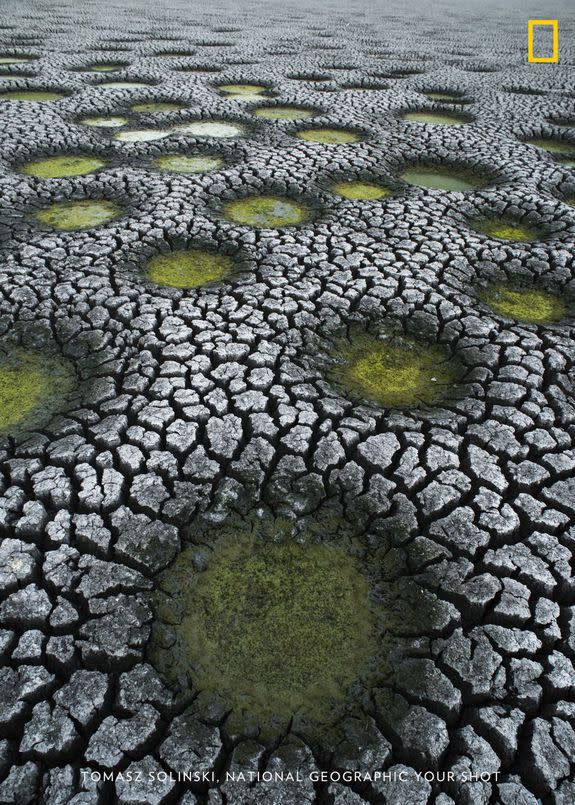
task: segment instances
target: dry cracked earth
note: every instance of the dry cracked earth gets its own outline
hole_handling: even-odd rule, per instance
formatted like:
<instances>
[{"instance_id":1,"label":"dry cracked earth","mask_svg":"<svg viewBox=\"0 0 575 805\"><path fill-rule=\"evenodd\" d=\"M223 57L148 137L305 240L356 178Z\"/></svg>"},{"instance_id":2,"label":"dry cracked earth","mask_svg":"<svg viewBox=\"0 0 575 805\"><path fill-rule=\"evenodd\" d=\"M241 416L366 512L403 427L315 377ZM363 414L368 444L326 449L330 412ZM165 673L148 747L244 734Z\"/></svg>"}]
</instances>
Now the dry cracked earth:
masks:
<instances>
[{"instance_id":1,"label":"dry cracked earth","mask_svg":"<svg viewBox=\"0 0 575 805\"><path fill-rule=\"evenodd\" d=\"M575 541L575 323L574 319L575 149L574 19L565 3L558 65L526 65L524 3L484 13L478 6L402 3L309 6L58 2L5 3L0 30L0 239L0 312L3 404L12 406L1 440L1 726L0 803L180 803L190 805L421 803L573 803L571 762L575 754L575 617L570 562ZM378 578L393 635L378 675L326 733L305 728L296 714L269 740L257 728L232 726L230 708L215 695L207 704L191 680L177 688L148 653L160 615L154 592L161 574L191 544L209 557L214 545L204 534L248 530L259 517L312 533L318 545L349 528L361 560ZM435 404L394 407L355 396L329 377L335 354L359 332L391 332L434 346L459 366L458 380ZM198 247L234 262L229 276L184 289L153 281L146 267L156 257ZM534 284L566 307L560 320L538 321L502 314L482 301L480 289L493 282ZM304 203L305 219L284 227L238 224L224 214L227 203L262 194ZM62 229L37 215L53 203L102 200L114 209L111 219ZM409 184L400 175L415 164L477 177L465 192ZM54 178L32 175L22 166L65 154L99 160L98 170ZM540 236L527 241L477 232L472 223L486 217L535 228ZM194 174L159 169L158 157L169 154L215 158L211 168ZM370 200L341 197L331 185L348 179L385 185L388 195ZM264 103L308 110L306 119L267 119L254 113ZM412 113L465 114L461 126L403 119ZM298 134L323 128L347 131L351 142L316 142ZM264 772L300 771L303 781L264 779ZM229 771L259 772L259 780L225 782ZM178 108L135 112L132 104L173 103ZM189 769L214 775L212 781L178 779ZM111 117L118 127L79 122ZM245 96L217 89L239 83ZM219 121L217 128L190 127L198 121ZM553 141L552 151L527 141ZM54 380L48 396L36 387ZM388 778L362 779L376 770Z\"/></svg>"}]
</instances>

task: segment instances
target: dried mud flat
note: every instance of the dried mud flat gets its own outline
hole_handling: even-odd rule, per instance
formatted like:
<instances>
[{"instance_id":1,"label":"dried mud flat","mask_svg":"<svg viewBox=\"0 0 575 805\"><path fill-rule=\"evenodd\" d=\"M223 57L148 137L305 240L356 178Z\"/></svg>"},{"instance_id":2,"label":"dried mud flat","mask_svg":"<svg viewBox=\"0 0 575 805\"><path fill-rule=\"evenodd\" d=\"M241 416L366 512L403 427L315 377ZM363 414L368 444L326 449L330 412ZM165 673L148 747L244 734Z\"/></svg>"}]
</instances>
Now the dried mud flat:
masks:
<instances>
[{"instance_id":1,"label":"dried mud flat","mask_svg":"<svg viewBox=\"0 0 575 805\"><path fill-rule=\"evenodd\" d=\"M477 8L406 3L307 6L131 3L83 4L7 3L0 28L0 485L0 649L0 802L238 805L405 803L573 803L575 622L571 562L575 536L575 279L575 22L565 3L559 65L525 65L526 11L508 4L477 22Z\"/></svg>"}]
</instances>

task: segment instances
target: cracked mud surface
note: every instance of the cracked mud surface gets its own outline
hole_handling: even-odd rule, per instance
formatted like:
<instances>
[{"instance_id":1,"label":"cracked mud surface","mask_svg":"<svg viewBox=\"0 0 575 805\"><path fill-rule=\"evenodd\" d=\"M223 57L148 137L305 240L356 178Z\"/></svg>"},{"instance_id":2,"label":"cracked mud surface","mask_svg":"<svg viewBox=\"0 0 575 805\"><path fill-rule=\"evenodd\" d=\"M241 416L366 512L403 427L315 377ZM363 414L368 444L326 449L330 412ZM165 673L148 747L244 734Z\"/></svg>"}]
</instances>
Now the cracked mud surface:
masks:
<instances>
[{"instance_id":1,"label":"cracked mud surface","mask_svg":"<svg viewBox=\"0 0 575 805\"><path fill-rule=\"evenodd\" d=\"M0 287L0 403L12 412L1 432L0 567L0 803L181 803L185 805L321 805L573 802L575 610L571 561L575 539L575 322L568 307L574 294L575 170L574 21L566 3L559 65L525 65L525 9L507 4L477 27L459 4L447 18L423 4L312 8L204 6L134 3L33 5L11 2L0 27ZM239 530L257 517L282 518L295 540L302 522L314 530L314 545L345 539L349 552L380 572L390 617L380 641L387 658L354 711L344 713L333 730L310 736L299 711L275 739L241 727L213 692L177 688L148 661L159 578L188 549L208 574L216 530ZM381 328L438 350L461 366L461 383L430 407L388 407L349 395L328 377L331 356L355 334ZM48 357L33 370L46 377L52 359L73 367L78 387L48 401L37 419L13 391L19 372L1 359L28 351ZM156 284L145 273L161 256L198 248L242 269L191 289ZM275 228L228 220L221 210L256 196L302 203L311 215ZM553 309L538 322L524 321L527 302L508 295L499 311L484 300L488 287L539 289L536 307ZM95 173L49 178L20 168L64 156L102 164ZM509 240L473 228L474 221L495 219L546 235L543 240ZM279 772L298 769L304 782L225 782L225 772ZM343 198L329 189L343 181L386 187L390 194L377 199ZM60 230L46 210L88 209L107 214ZM422 113L465 119L457 125L426 124L409 118ZM315 779L319 772L359 772L359 780ZM181 771L207 772L213 781L172 780ZM384 769L391 779L363 780L360 773ZM564 300L567 314L556 317L549 298Z\"/></svg>"}]
</instances>

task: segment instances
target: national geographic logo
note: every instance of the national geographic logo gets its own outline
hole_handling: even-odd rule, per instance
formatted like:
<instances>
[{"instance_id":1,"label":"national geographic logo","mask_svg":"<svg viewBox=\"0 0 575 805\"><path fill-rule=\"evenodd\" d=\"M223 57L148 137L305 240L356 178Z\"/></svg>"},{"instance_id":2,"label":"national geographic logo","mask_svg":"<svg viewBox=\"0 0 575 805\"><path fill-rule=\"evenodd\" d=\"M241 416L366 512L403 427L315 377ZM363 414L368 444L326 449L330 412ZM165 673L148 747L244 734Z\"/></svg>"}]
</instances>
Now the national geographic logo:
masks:
<instances>
[{"instance_id":1,"label":"national geographic logo","mask_svg":"<svg viewBox=\"0 0 575 805\"><path fill-rule=\"evenodd\" d=\"M558 31L558 20L544 20L534 19L528 21L528 63L557 63L559 54Z\"/></svg>"}]
</instances>

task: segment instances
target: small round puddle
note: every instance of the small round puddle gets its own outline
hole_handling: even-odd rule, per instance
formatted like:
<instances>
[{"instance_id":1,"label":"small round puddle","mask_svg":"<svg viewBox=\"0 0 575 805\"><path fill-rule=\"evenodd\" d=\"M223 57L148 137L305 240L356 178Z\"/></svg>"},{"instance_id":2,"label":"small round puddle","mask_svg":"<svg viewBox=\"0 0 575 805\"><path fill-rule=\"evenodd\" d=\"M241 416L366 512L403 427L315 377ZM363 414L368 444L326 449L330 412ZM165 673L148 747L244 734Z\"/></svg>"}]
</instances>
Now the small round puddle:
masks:
<instances>
[{"instance_id":1,"label":"small round puddle","mask_svg":"<svg viewBox=\"0 0 575 805\"><path fill-rule=\"evenodd\" d=\"M430 99L440 101L447 101L453 103L466 103L467 101L463 94L458 93L454 93L435 91L422 91L422 94Z\"/></svg>"},{"instance_id":2,"label":"small round puddle","mask_svg":"<svg viewBox=\"0 0 575 805\"><path fill-rule=\"evenodd\" d=\"M57 202L35 213L34 217L41 223L55 229L69 231L96 227L107 223L121 216L122 210L118 205L110 201L98 200L83 200L77 201Z\"/></svg>"},{"instance_id":3,"label":"small round puddle","mask_svg":"<svg viewBox=\"0 0 575 805\"><path fill-rule=\"evenodd\" d=\"M237 137L242 136L245 132L245 128L241 124L224 121L209 121L195 121L188 123L180 124L174 127L173 131L189 134L199 137L226 138Z\"/></svg>"},{"instance_id":4,"label":"small round puddle","mask_svg":"<svg viewBox=\"0 0 575 805\"><path fill-rule=\"evenodd\" d=\"M371 659L377 654L377 615L370 598L370 582L359 561L342 546L327 544L301 544L291 537L276 541L258 539L242 526L233 539L224 534L215 544L204 567L200 570L196 548L187 549L161 576L155 601L159 623L150 643L149 658L171 684L180 686L186 678L190 687L222 698L238 724L256 724L264 739L278 733L297 713L304 714L306 723L323 723L333 717L334 708L344 706L353 685L368 673Z\"/></svg>"},{"instance_id":5,"label":"small round puddle","mask_svg":"<svg viewBox=\"0 0 575 805\"><path fill-rule=\"evenodd\" d=\"M506 241L519 242L529 242L543 239L544 233L537 227L520 223L503 217L490 218L489 217L476 219L470 222L473 229L492 238Z\"/></svg>"},{"instance_id":6,"label":"small round puddle","mask_svg":"<svg viewBox=\"0 0 575 805\"><path fill-rule=\"evenodd\" d=\"M362 138L359 134L342 129L330 128L317 128L315 129L309 129L297 132L297 137L305 141L314 142L325 144L347 144L359 142Z\"/></svg>"},{"instance_id":7,"label":"small round puddle","mask_svg":"<svg viewBox=\"0 0 575 805\"><path fill-rule=\"evenodd\" d=\"M457 191L461 192L480 188L485 185L479 178L470 171L421 167L415 167L402 172L399 176L402 180L412 185L425 188L449 191Z\"/></svg>"},{"instance_id":8,"label":"small round puddle","mask_svg":"<svg viewBox=\"0 0 575 805\"><path fill-rule=\"evenodd\" d=\"M60 100L65 97L66 94L52 91L28 90L15 90L11 91L0 93L0 100L30 101L35 102L44 102Z\"/></svg>"},{"instance_id":9,"label":"small round puddle","mask_svg":"<svg viewBox=\"0 0 575 805\"><path fill-rule=\"evenodd\" d=\"M273 107L261 107L254 110L253 114L259 117L271 120L290 120L305 119L313 117L316 113L311 110L303 108L290 106L275 106Z\"/></svg>"},{"instance_id":10,"label":"small round puddle","mask_svg":"<svg viewBox=\"0 0 575 805\"><path fill-rule=\"evenodd\" d=\"M535 139L530 139L523 142L528 145L532 145L551 153L568 153L575 152L575 147L572 143L556 140L549 138L539 138Z\"/></svg>"},{"instance_id":11,"label":"small round puddle","mask_svg":"<svg viewBox=\"0 0 575 805\"><path fill-rule=\"evenodd\" d=\"M347 199L354 200L375 200L391 195L390 189L378 184L359 181L342 181L334 183L331 187L331 191Z\"/></svg>"},{"instance_id":12,"label":"small round puddle","mask_svg":"<svg viewBox=\"0 0 575 805\"><path fill-rule=\"evenodd\" d=\"M68 361L38 352L15 348L8 351L0 350L0 433L14 432L22 427L33 428L44 425L56 411L73 389L76 382L76 376L72 366Z\"/></svg>"},{"instance_id":13,"label":"small round puddle","mask_svg":"<svg viewBox=\"0 0 575 805\"><path fill-rule=\"evenodd\" d=\"M89 67L83 68L85 71L98 73L103 72L111 72L119 70L129 66L128 63L104 63L91 65Z\"/></svg>"},{"instance_id":14,"label":"small round puddle","mask_svg":"<svg viewBox=\"0 0 575 805\"><path fill-rule=\"evenodd\" d=\"M190 156L179 154L166 154L154 160L154 165L162 171L186 174L191 174L202 173L216 170L224 166L225 163L223 159L214 155L204 155Z\"/></svg>"},{"instance_id":15,"label":"small round puddle","mask_svg":"<svg viewBox=\"0 0 575 805\"><path fill-rule=\"evenodd\" d=\"M295 201L287 197L262 195L264 196L252 196L228 202L223 207L224 216L229 220L240 225L263 228L280 228L299 225L309 220L311 216L311 211L307 204Z\"/></svg>"},{"instance_id":16,"label":"small round puddle","mask_svg":"<svg viewBox=\"0 0 575 805\"><path fill-rule=\"evenodd\" d=\"M121 116L98 116L94 117L83 118L79 121L82 125L94 127L109 128L118 128L128 124L128 118Z\"/></svg>"},{"instance_id":17,"label":"small round puddle","mask_svg":"<svg viewBox=\"0 0 575 805\"><path fill-rule=\"evenodd\" d=\"M381 340L369 334L354 335L354 338L337 352L338 363L327 370L328 378L354 397L374 402L386 408L410 408L437 404L458 380L459 372L454 362L438 345L427 345L413 339L403 338L388 338Z\"/></svg>"},{"instance_id":18,"label":"small round puddle","mask_svg":"<svg viewBox=\"0 0 575 805\"><path fill-rule=\"evenodd\" d=\"M252 84L225 84L217 86L219 91L227 95L260 95L266 92L268 88L264 85Z\"/></svg>"},{"instance_id":19,"label":"small round puddle","mask_svg":"<svg viewBox=\"0 0 575 805\"><path fill-rule=\"evenodd\" d=\"M96 85L97 87L102 88L117 88L122 89L139 88L152 86L152 84L144 82L115 81L114 81L107 82L103 82Z\"/></svg>"},{"instance_id":20,"label":"small round puddle","mask_svg":"<svg viewBox=\"0 0 575 805\"><path fill-rule=\"evenodd\" d=\"M91 173L105 166L106 162L95 157L76 155L62 155L33 161L25 164L19 169L22 173L39 178L59 178L71 176L79 176Z\"/></svg>"},{"instance_id":21,"label":"small round puddle","mask_svg":"<svg viewBox=\"0 0 575 805\"><path fill-rule=\"evenodd\" d=\"M515 286L511 286L504 282L498 282L478 292L478 298L487 305L495 312L505 318L537 324L547 324L554 323L563 319L568 315L569 305L558 295L545 290Z\"/></svg>"},{"instance_id":22,"label":"small round puddle","mask_svg":"<svg viewBox=\"0 0 575 805\"><path fill-rule=\"evenodd\" d=\"M126 129L115 134L113 138L121 142L147 142L159 140L167 137L171 134L171 130L143 129Z\"/></svg>"},{"instance_id":23,"label":"small round puddle","mask_svg":"<svg viewBox=\"0 0 575 805\"><path fill-rule=\"evenodd\" d=\"M186 108L183 104L172 102L146 102L142 103L138 103L131 105L130 110L136 113L157 113L177 111Z\"/></svg>"},{"instance_id":24,"label":"small round puddle","mask_svg":"<svg viewBox=\"0 0 575 805\"><path fill-rule=\"evenodd\" d=\"M408 112L402 115L401 119L410 122L438 125L462 125L470 122L469 118L459 115L446 112Z\"/></svg>"},{"instance_id":25,"label":"small round puddle","mask_svg":"<svg viewBox=\"0 0 575 805\"><path fill-rule=\"evenodd\" d=\"M220 281L230 274L234 264L232 258L211 251L198 249L176 251L169 254L159 255L151 259L146 266L146 276L152 282L158 285L184 289L190 289Z\"/></svg>"}]
</instances>

